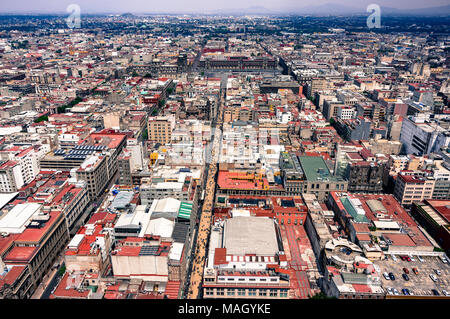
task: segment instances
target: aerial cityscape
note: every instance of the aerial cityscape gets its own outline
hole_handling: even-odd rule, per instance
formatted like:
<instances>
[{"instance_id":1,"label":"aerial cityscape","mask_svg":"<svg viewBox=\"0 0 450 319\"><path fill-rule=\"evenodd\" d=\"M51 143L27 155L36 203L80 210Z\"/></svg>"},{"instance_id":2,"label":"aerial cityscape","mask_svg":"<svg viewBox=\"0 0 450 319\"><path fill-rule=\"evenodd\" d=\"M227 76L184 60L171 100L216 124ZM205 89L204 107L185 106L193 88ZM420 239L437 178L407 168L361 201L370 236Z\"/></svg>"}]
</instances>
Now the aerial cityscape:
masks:
<instances>
[{"instance_id":1,"label":"aerial cityscape","mask_svg":"<svg viewBox=\"0 0 450 319\"><path fill-rule=\"evenodd\" d=\"M294 10L292 1L268 1L211 6L199 0L183 11L181 2L151 10L140 1L120 2L80 1L51 8L51 1L21 1L0 6L0 299L444 299L450 300L450 8L448 1L431 1L426 8L414 0L407 9L384 3L352 5L352 1L312 1Z\"/></svg>"}]
</instances>

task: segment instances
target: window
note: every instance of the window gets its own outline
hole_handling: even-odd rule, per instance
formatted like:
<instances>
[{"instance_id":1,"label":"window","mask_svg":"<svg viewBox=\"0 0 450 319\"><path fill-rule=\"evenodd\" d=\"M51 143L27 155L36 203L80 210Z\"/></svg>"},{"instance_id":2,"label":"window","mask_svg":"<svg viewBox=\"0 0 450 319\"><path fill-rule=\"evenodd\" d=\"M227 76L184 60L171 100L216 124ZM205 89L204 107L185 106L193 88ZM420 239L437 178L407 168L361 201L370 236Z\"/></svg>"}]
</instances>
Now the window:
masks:
<instances>
[{"instance_id":1,"label":"window","mask_svg":"<svg viewBox=\"0 0 450 319\"><path fill-rule=\"evenodd\" d=\"M273 297L278 296L278 290L276 289L269 289L269 296Z\"/></svg>"},{"instance_id":2,"label":"window","mask_svg":"<svg viewBox=\"0 0 450 319\"><path fill-rule=\"evenodd\" d=\"M214 292L213 289L214 288L206 288L205 293L205 295L210 296L212 296Z\"/></svg>"},{"instance_id":3,"label":"window","mask_svg":"<svg viewBox=\"0 0 450 319\"><path fill-rule=\"evenodd\" d=\"M281 289L280 292L280 297L285 298L287 298L288 294L287 289Z\"/></svg>"},{"instance_id":4,"label":"window","mask_svg":"<svg viewBox=\"0 0 450 319\"><path fill-rule=\"evenodd\" d=\"M227 295L230 296L235 296L235 289L229 289L231 288L227 289Z\"/></svg>"},{"instance_id":5,"label":"window","mask_svg":"<svg viewBox=\"0 0 450 319\"><path fill-rule=\"evenodd\" d=\"M224 294L224 290L226 289L222 288L217 288L216 290L216 294L219 296L223 296Z\"/></svg>"},{"instance_id":6,"label":"window","mask_svg":"<svg viewBox=\"0 0 450 319\"><path fill-rule=\"evenodd\" d=\"M238 288L238 296L245 296L245 289L243 288Z\"/></svg>"},{"instance_id":7,"label":"window","mask_svg":"<svg viewBox=\"0 0 450 319\"><path fill-rule=\"evenodd\" d=\"M248 291L248 296L256 296L256 288L249 288Z\"/></svg>"},{"instance_id":8,"label":"window","mask_svg":"<svg viewBox=\"0 0 450 319\"><path fill-rule=\"evenodd\" d=\"M267 290L265 289L259 289L259 296L267 296Z\"/></svg>"}]
</instances>

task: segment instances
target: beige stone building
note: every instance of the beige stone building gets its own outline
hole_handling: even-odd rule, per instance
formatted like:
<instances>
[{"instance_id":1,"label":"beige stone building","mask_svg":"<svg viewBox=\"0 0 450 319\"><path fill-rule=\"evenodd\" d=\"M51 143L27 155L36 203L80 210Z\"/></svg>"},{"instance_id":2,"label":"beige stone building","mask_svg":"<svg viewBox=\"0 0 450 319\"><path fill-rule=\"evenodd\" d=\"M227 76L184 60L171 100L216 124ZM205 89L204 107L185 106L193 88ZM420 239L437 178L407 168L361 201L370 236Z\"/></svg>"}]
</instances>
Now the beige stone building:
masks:
<instances>
[{"instance_id":1,"label":"beige stone building","mask_svg":"<svg viewBox=\"0 0 450 319\"><path fill-rule=\"evenodd\" d=\"M148 123L148 139L155 143L166 144L170 142L171 138L172 132L175 126L175 117L171 116L166 116L162 117L150 117Z\"/></svg>"}]
</instances>

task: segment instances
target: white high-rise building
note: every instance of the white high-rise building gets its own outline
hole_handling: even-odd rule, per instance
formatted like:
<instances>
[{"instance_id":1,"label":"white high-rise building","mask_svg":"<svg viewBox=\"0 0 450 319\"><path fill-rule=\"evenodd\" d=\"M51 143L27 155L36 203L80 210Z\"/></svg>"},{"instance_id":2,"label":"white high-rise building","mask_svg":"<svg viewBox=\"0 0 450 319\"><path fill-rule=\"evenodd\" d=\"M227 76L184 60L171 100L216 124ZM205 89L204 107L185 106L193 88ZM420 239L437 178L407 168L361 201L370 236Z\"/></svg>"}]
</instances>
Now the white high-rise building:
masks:
<instances>
[{"instance_id":1,"label":"white high-rise building","mask_svg":"<svg viewBox=\"0 0 450 319\"><path fill-rule=\"evenodd\" d=\"M437 152L442 147L447 147L450 143L450 132L442 127L436 122L432 122L426 117L406 117L403 121L400 137L400 140L403 144L404 150L406 154L425 155L433 152Z\"/></svg>"}]
</instances>

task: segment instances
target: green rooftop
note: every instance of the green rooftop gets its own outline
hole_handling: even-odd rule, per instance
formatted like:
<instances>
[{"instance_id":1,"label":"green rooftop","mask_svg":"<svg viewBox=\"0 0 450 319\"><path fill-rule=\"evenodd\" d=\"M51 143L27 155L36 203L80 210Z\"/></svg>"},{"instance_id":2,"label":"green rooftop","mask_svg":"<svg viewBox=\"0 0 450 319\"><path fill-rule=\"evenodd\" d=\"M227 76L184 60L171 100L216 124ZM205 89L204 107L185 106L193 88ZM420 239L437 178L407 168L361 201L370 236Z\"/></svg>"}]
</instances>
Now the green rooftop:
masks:
<instances>
[{"instance_id":1,"label":"green rooftop","mask_svg":"<svg viewBox=\"0 0 450 319\"><path fill-rule=\"evenodd\" d=\"M331 174L325 162L322 157L318 156L300 156L299 159L301 165L307 180L310 181L337 181L337 178Z\"/></svg>"},{"instance_id":2,"label":"green rooftop","mask_svg":"<svg viewBox=\"0 0 450 319\"><path fill-rule=\"evenodd\" d=\"M185 202L181 202L180 207L178 212L178 216L179 218L190 219L191 211L192 213L192 208L193 204L191 203Z\"/></svg>"},{"instance_id":3,"label":"green rooftop","mask_svg":"<svg viewBox=\"0 0 450 319\"><path fill-rule=\"evenodd\" d=\"M349 284L367 284L368 282L368 277L366 274L358 273L345 273L345 272L341 274L343 279L344 283Z\"/></svg>"},{"instance_id":4,"label":"green rooftop","mask_svg":"<svg viewBox=\"0 0 450 319\"><path fill-rule=\"evenodd\" d=\"M341 197L340 200L347 212L352 216L354 221L358 223L369 223L369 222L368 218L364 215L362 214L358 214L354 208L353 207L348 198L349 197Z\"/></svg>"}]
</instances>

